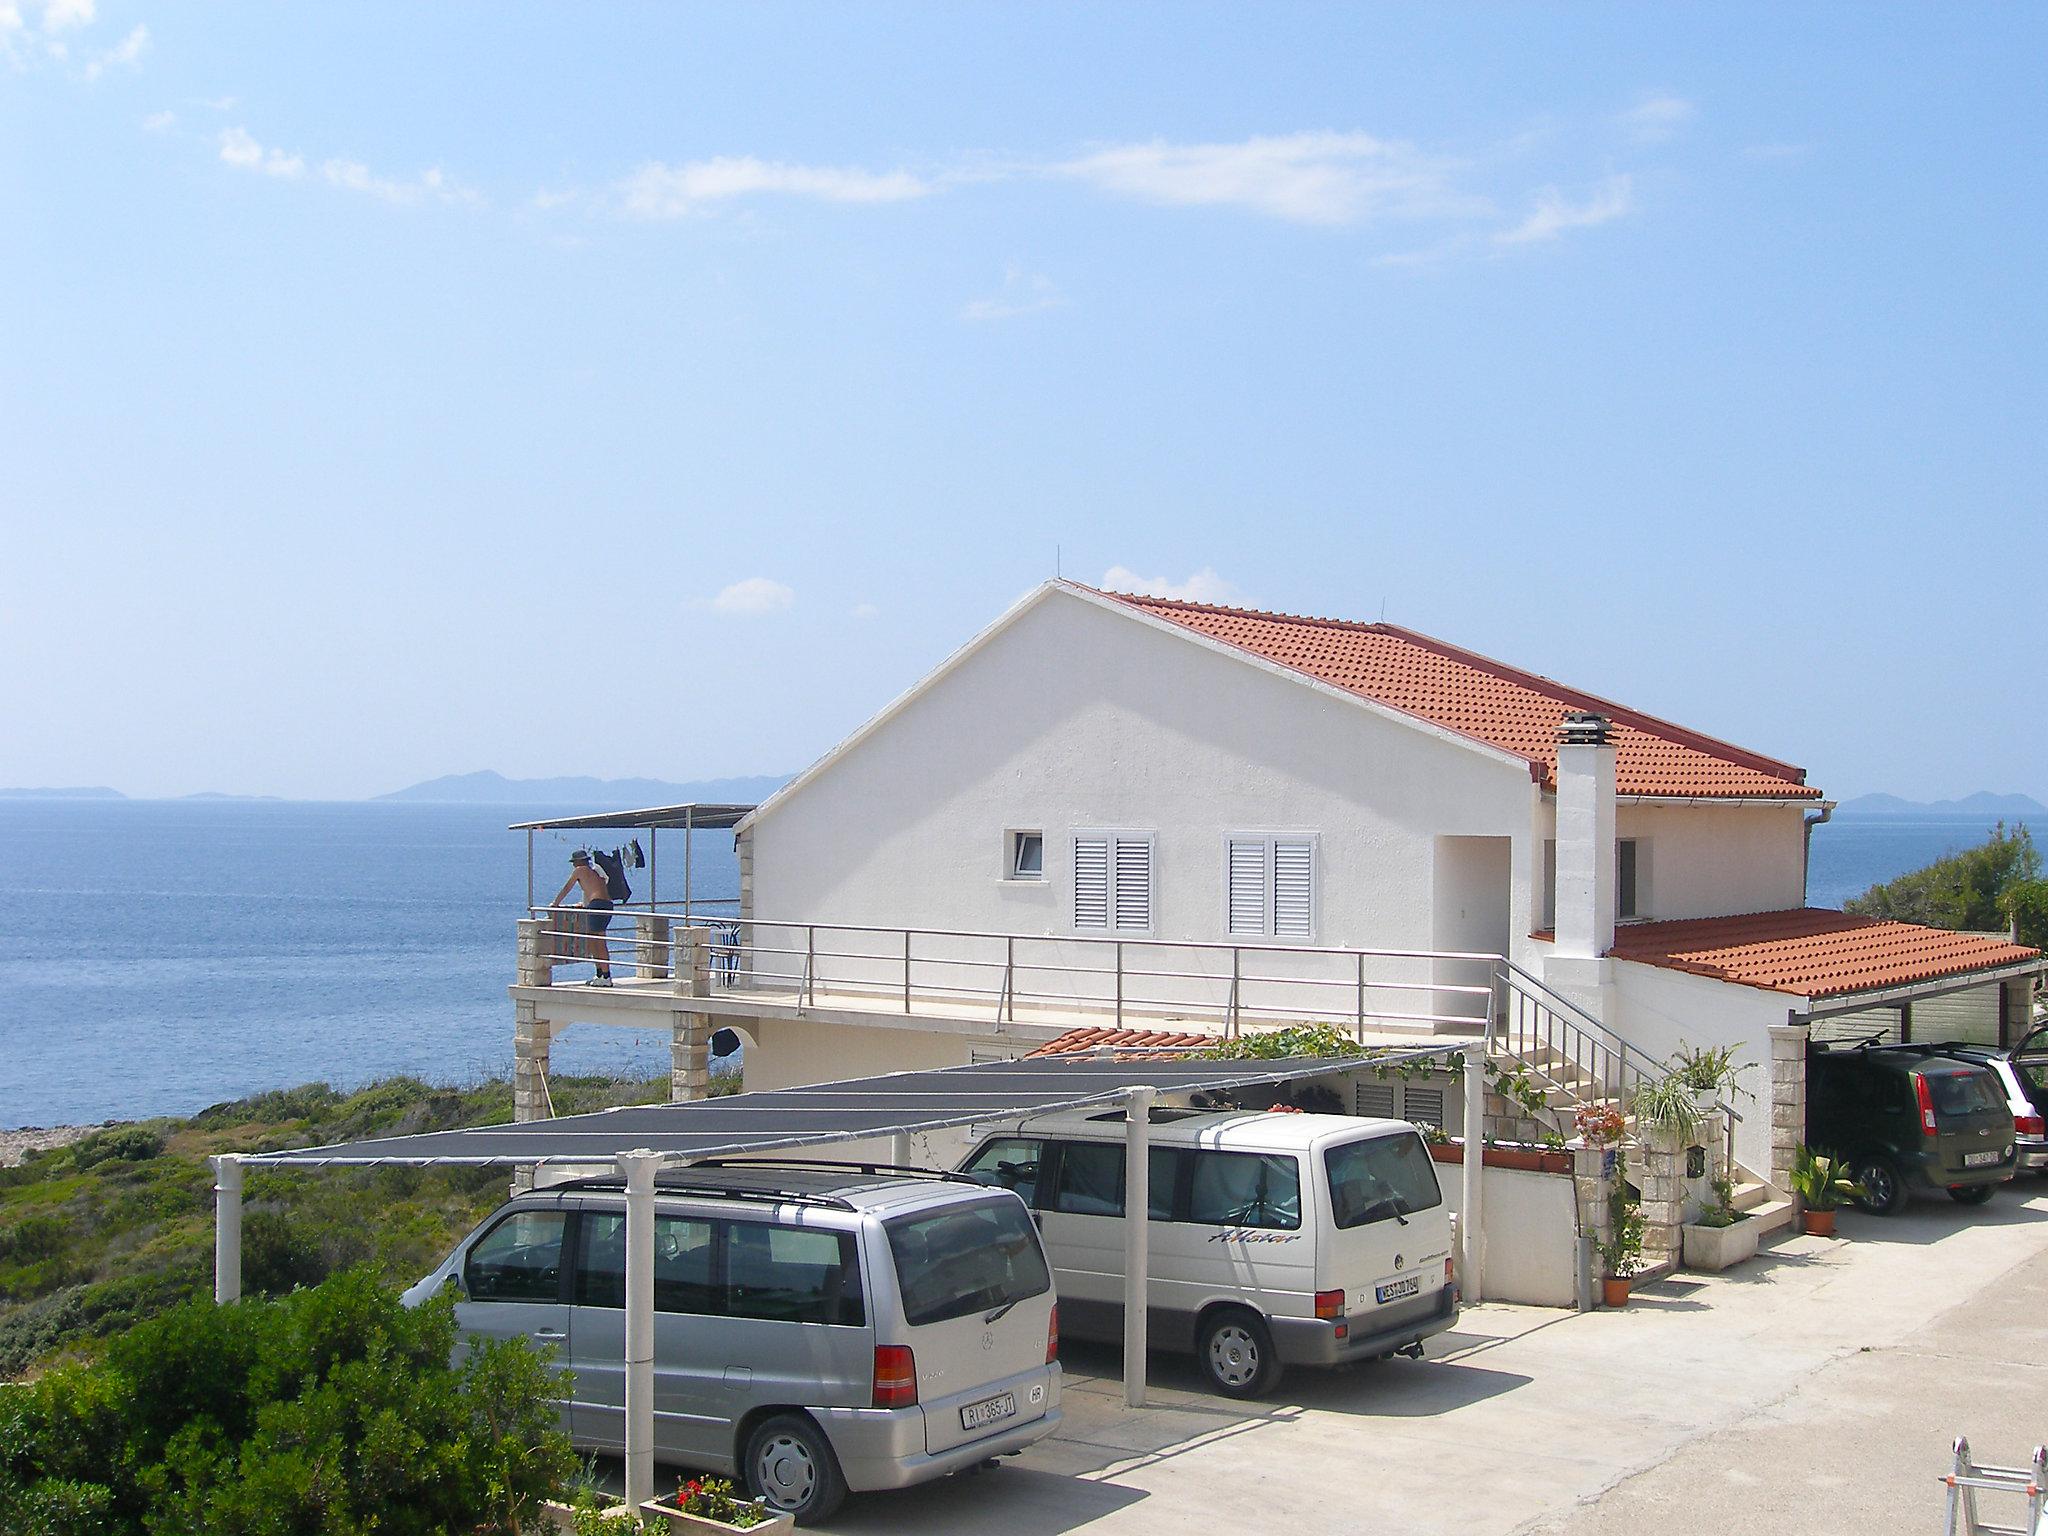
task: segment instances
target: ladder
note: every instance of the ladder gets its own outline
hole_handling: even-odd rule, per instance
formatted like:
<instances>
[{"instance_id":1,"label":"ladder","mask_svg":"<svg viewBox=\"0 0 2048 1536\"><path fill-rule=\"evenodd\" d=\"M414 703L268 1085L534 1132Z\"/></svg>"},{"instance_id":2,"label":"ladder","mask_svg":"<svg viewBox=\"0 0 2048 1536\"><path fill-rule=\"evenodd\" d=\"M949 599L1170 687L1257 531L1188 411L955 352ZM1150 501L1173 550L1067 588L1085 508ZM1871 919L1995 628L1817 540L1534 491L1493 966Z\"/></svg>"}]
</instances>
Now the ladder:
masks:
<instances>
[{"instance_id":1,"label":"ladder","mask_svg":"<svg viewBox=\"0 0 2048 1536\"><path fill-rule=\"evenodd\" d=\"M2048 1525L2043 1522L2044 1508L2048 1508L2048 1447L2036 1446L2029 1466L2016 1469L1973 1462L1967 1437L1958 1436L1953 1443L1954 1469L1940 1480L1949 1488L1945 1536L2048 1536ZM2017 1526L1980 1523L1977 1512L1977 1494L1980 1490L2023 1495L2027 1502L2026 1524Z\"/></svg>"}]
</instances>

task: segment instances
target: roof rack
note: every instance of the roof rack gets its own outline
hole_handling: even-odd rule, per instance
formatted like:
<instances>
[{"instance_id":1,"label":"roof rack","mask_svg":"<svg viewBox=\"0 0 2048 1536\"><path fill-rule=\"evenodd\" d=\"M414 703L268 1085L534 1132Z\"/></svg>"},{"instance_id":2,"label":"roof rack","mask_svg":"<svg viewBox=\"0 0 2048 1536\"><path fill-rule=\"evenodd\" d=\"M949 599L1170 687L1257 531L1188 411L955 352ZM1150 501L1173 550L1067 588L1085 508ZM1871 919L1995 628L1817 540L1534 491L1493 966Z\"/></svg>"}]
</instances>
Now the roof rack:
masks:
<instances>
[{"instance_id":1,"label":"roof rack","mask_svg":"<svg viewBox=\"0 0 2048 1536\"><path fill-rule=\"evenodd\" d=\"M690 1195L752 1203L808 1205L849 1211L856 1209L852 1203L842 1197L798 1190L766 1187L750 1188L712 1182L688 1182L658 1178L655 1193L665 1195ZM624 1189L623 1180L615 1176L598 1176L549 1186L549 1192L591 1190L608 1191Z\"/></svg>"},{"instance_id":2,"label":"roof rack","mask_svg":"<svg viewBox=\"0 0 2048 1536\"><path fill-rule=\"evenodd\" d=\"M856 1162L817 1158L748 1156L704 1159L689 1166L700 1168L730 1168L773 1167L857 1172L866 1174L928 1179L934 1181L980 1185L981 1181L961 1172L876 1162Z\"/></svg>"}]
</instances>

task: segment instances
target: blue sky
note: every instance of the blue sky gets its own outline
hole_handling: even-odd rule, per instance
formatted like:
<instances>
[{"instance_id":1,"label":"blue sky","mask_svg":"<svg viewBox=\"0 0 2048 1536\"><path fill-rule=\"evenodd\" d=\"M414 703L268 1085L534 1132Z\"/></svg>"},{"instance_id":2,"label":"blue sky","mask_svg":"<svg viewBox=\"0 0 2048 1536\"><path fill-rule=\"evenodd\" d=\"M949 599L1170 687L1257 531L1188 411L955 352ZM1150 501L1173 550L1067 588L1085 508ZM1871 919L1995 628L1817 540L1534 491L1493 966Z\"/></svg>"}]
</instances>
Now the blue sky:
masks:
<instances>
[{"instance_id":1,"label":"blue sky","mask_svg":"<svg viewBox=\"0 0 2048 1536\"><path fill-rule=\"evenodd\" d=\"M2048 713L2040 709L2043 440L2048 16L2009 7L268 6L0 0L0 647L0 784L110 783L137 794L220 789L345 798L467 768L692 777L801 767L1061 563L1066 575L1412 626L1804 764L1829 792L2048 791Z\"/></svg>"}]
</instances>

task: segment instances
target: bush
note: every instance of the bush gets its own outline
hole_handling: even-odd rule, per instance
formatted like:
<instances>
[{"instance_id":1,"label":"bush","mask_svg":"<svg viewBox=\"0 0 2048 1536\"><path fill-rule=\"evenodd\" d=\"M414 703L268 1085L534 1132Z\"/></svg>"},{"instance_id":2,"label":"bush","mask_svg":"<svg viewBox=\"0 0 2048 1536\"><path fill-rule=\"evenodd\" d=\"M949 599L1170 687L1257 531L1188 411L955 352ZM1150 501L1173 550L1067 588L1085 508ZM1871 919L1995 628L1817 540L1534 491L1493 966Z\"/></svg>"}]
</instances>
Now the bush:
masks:
<instances>
[{"instance_id":1,"label":"bush","mask_svg":"<svg viewBox=\"0 0 2048 1536\"><path fill-rule=\"evenodd\" d=\"M563 1485L576 1461L555 1425L554 1378L543 1359L515 1340L479 1343L458 1367L449 1363L457 1339L451 1297L409 1310L365 1272L352 1271L278 1301L181 1305L115 1339L97 1365L62 1367L0 1401L0 1530L67 1536L205 1532L223 1536L429 1536L442 1532L506 1532Z\"/></svg>"},{"instance_id":2,"label":"bush","mask_svg":"<svg viewBox=\"0 0 2048 1536\"><path fill-rule=\"evenodd\" d=\"M70 1149L72 1164L80 1170L111 1161L143 1162L158 1156L164 1148L164 1139L160 1133L142 1126L125 1126L91 1134L74 1143Z\"/></svg>"},{"instance_id":3,"label":"bush","mask_svg":"<svg viewBox=\"0 0 2048 1536\"><path fill-rule=\"evenodd\" d=\"M1962 931L1990 931L2005 928L2010 920L2007 896L2013 887L2038 879L2041 873L2041 857L2025 825L2008 830L2001 821L1985 843L1945 857L1927 866L1877 886L1844 904L1848 912Z\"/></svg>"}]
</instances>

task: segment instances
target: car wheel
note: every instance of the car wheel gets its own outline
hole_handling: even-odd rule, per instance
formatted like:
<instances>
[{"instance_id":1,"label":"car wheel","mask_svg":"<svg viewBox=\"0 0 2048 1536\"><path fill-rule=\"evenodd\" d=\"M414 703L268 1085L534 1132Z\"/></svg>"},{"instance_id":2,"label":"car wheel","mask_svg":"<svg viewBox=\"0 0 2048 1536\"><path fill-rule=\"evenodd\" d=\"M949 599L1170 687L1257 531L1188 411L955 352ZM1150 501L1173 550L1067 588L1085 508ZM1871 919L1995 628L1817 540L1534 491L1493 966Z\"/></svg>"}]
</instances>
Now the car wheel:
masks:
<instances>
[{"instance_id":1,"label":"car wheel","mask_svg":"<svg viewBox=\"0 0 2048 1536\"><path fill-rule=\"evenodd\" d=\"M1874 1214L1889 1215L1899 1210L1907 1199L1904 1184L1896 1166L1886 1157L1873 1155L1857 1160L1852 1177L1863 1193L1857 1195L1857 1204L1863 1209Z\"/></svg>"},{"instance_id":2,"label":"car wheel","mask_svg":"<svg viewBox=\"0 0 2048 1536\"><path fill-rule=\"evenodd\" d=\"M809 1525L828 1518L838 1509L848 1490L831 1445L810 1418L788 1413L766 1420L749 1437L743 1463L748 1487L775 1510L791 1514L798 1525Z\"/></svg>"},{"instance_id":3,"label":"car wheel","mask_svg":"<svg viewBox=\"0 0 2048 1536\"><path fill-rule=\"evenodd\" d=\"M1282 1369L1267 1324L1248 1310L1222 1309L1210 1315L1203 1325L1197 1343L1198 1358L1211 1387L1226 1396L1243 1399L1257 1398L1272 1390L1279 1381Z\"/></svg>"},{"instance_id":4,"label":"car wheel","mask_svg":"<svg viewBox=\"0 0 2048 1536\"><path fill-rule=\"evenodd\" d=\"M1991 1184L1982 1184L1974 1186L1951 1188L1948 1192L1950 1198L1959 1204L1970 1206L1976 1206L1988 1203L1993 1196L1996 1186Z\"/></svg>"}]
</instances>

